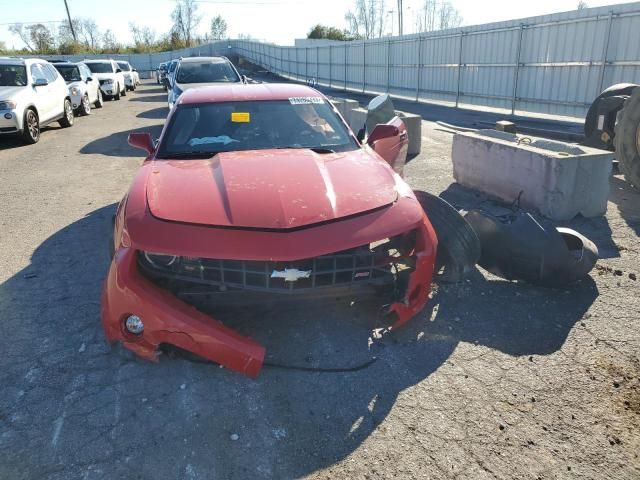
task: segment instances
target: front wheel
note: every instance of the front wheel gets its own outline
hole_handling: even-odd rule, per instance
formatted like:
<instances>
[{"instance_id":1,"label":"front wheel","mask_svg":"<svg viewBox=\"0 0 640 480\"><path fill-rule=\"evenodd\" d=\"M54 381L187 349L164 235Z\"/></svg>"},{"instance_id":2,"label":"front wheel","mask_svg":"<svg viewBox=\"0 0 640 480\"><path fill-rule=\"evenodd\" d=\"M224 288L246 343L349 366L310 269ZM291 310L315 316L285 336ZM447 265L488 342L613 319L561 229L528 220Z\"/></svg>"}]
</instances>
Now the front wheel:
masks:
<instances>
[{"instance_id":1,"label":"front wheel","mask_svg":"<svg viewBox=\"0 0 640 480\"><path fill-rule=\"evenodd\" d=\"M62 119L60 119L59 123L63 128L67 128L73 126L74 122L74 114L73 110L72 105L69 99L65 99L64 104L64 111Z\"/></svg>"},{"instance_id":2,"label":"front wheel","mask_svg":"<svg viewBox=\"0 0 640 480\"><path fill-rule=\"evenodd\" d=\"M89 100L88 94L85 94L82 99L81 105L79 111L80 109L80 114L84 116L89 115L90 115L91 111L91 104Z\"/></svg>"},{"instance_id":3,"label":"front wheel","mask_svg":"<svg viewBox=\"0 0 640 480\"><path fill-rule=\"evenodd\" d=\"M104 101L102 93L100 89L98 89L97 96L97 98L94 104L96 108L102 108L104 104Z\"/></svg>"},{"instance_id":4,"label":"front wheel","mask_svg":"<svg viewBox=\"0 0 640 480\"><path fill-rule=\"evenodd\" d=\"M34 110L30 109L25 112L23 130L22 137L23 141L27 144L34 144L38 142L40 137L40 129L38 116Z\"/></svg>"},{"instance_id":5,"label":"front wheel","mask_svg":"<svg viewBox=\"0 0 640 480\"><path fill-rule=\"evenodd\" d=\"M123 97L127 95L127 92L128 88L125 84L125 87L123 89L121 94Z\"/></svg>"},{"instance_id":6,"label":"front wheel","mask_svg":"<svg viewBox=\"0 0 640 480\"><path fill-rule=\"evenodd\" d=\"M120 89L120 85L118 83L116 86L116 92L112 97L112 99L116 100L120 100L121 93Z\"/></svg>"}]
</instances>

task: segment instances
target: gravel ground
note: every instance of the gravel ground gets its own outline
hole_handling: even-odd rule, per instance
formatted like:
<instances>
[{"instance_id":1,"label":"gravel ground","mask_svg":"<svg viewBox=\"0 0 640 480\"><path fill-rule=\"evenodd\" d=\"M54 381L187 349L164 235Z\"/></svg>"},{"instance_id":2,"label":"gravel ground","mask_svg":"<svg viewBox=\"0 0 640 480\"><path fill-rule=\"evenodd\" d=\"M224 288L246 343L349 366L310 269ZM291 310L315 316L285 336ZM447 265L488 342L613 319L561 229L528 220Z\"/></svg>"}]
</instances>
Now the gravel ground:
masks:
<instances>
[{"instance_id":1,"label":"gravel ground","mask_svg":"<svg viewBox=\"0 0 640 480\"><path fill-rule=\"evenodd\" d=\"M0 479L126 479L293 478L616 478L640 478L640 338L639 261L640 195L631 191L620 176L614 176L607 217L570 223L597 243L603 257L590 277L569 289L549 290L503 281L480 270L465 284L435 287L430 305L405 329L385 338L370 340L370 328L377 321L373 306L322 302L291 305L282 309L243 313L244 329L268 345L270 360L295 365L330 367L362 364L375 355L377 362L363 370L342 374L314 373L267 368L255 382L214 365L194 363L182 358L162 358L159 364L147 363L104 343L99 321L99 295L108 264L107 239L111 215L143 158L125 143L129 131L159 131L166 113L164 93L153 83L78 120L73 129L47 128L38 145L27 147L0 138L0 349L5 353L0 361ZM404 171L413 187L444 194L463 207L476 197L451 185L450 135L430 121L423 121L423 152Z\"/></svg>"}]
</instances>

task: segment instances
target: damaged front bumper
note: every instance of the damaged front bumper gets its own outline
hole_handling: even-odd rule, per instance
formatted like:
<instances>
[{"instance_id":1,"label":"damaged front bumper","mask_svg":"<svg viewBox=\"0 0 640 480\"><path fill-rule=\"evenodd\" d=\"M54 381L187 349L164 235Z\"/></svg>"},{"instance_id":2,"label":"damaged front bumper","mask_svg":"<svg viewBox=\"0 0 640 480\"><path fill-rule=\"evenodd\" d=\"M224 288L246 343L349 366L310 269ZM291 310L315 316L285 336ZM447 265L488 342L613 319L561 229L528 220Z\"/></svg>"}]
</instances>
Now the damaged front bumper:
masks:
<instances>
[{"instance_id":1,"label":"damaged front bumper","mask_svg":"<svg viewBox=\"0 0 640 480\"><path fill-rule=\"evenodd\" d=\"M233 330L210 315L204 313L149 273L141 262L141 248L129 245L117 247L104 287L101 313L102 323L108 342L120 341L127 348L146 359L156 360L160 346L168 344L175 346L222 365L229 369L255 378L260 372L265 354L265 347ZM400 328L423 308L428 299L434 266L437 241L435 234L425 215L409 230L416 233L410 257L411 267L404 277L401 295L387 308L394 317L390 329ZM230 289L242 294L248 290L257 290L255 285L247 287L248 272L243 271L241 275L245 282L241 285L233 285L228 277L223 285L218 281L205 283L202 287L211 289L220 299ZM139 335L130 334L124 326L126 318L132 315L139 317L144 322L144 331ZM349 285L338 285L335 279L342 274L354 275L363 269L355 269L347 274L348 269L340 269L333 274L334 284L326 285L326 289L344 287ZM224 261L220 261L218 269L211 268L205 276L228 275L232 269L223 270ZM319 294L322 289L308 283L309 288L299 288L301 294ZM319 270L307 280L315 282L324 274ZM273 290L261 288L260 295L274 295ZM275 286L276 282L266 275L266 286ZM292 285L288 284L290 293L296 294ZM262 277L256 277L256 283L265 281ZM272 265L265 263L265 272ZM282 263L297 264L284 259ZM199 264L198 271L203 271L203 265ZM379 281L384 284L385 279L380 276ZM321 255L318 259L329 258ZM282 290L275 295L286 293Z\"/></svg>"}]
</instances>

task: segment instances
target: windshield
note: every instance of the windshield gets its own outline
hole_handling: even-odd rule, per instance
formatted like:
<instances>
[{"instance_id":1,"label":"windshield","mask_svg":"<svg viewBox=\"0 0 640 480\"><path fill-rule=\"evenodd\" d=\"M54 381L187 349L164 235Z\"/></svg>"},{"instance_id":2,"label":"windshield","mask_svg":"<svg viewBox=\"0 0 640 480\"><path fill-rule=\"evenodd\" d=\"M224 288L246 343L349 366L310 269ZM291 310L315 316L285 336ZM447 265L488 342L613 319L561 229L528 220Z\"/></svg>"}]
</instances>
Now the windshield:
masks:
<instances>
[{"instance_id":1,"label":"windshield","mask_svg":"<svg viewBox=\"0 0 640 480\"><path fill-rule=\"evenodd\" d=\"M113 69L111 63L86 63L86 64L92 73L113 73Z\"/></svg>"},{"instance_id":2,"label":"windshield","mask_svg":"<svg viewBox=\"0 0 640 480\"><path fill-rule=\"evenodd\" d=\"M122 71L127 71L127 72L131 70L131 68L129 64L125 62L117 62L118 65Z\"/></svg>"},{"instance_id":3,"label":"windshield","mask_svg":"<svg viewBox=\"0 0 640 480\"><path fill-rule=\"evenodd\" d=\"M80 72L78 67L74 65L64 65L54 64L54 66L58 71L66 82L70 82L81 81L81 77Z\"/></svg>"},{"instance_id":4,"label":"windshield","mask_svg":"<svg viewBox=\"0 0 640 480\"><path fill-rule=\"evenodd\" d=\"M328 103L318 97L297 97L286 100L262 101L228 102L194 105L179 105L171 119L159 150L157 158L187 157L191 154L198 155L214 154L220 152L265 149L304 148L316 149L321 153L352 150L360 148L344 124L335 113Z\"/></svg>"},{"instance_id":5,"label":"windshield","mask_svg":"<svg viewBox=\"0 0 640 480\"><path fill-rule=\"evenodd\" d=\"M26 86L27 82L26 67L22 65L0 65L0 86Z\"/></svg>"},{"instance_id":6,"label":"windshield","mask_svg":"<svg viewBox=\"0 0 640 480\"><path fill-rule=\"evenodd\" d=\"M201 63L183 62L178 70L176 82L181 83L203 83L226 82L240 82L240 79L228 62L218 63L205 62Z\"/></svg>"}]
</instances>

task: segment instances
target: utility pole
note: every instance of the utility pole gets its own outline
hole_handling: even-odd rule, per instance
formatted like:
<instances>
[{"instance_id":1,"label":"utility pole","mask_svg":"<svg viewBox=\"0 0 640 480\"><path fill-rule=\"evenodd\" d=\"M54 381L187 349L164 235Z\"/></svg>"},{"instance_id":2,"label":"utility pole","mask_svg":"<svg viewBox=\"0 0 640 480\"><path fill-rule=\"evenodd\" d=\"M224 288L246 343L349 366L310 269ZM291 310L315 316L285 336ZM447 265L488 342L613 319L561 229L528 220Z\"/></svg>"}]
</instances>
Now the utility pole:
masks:
<instances>
[{"instance_id":1,"label":"utility pole","mask_svg":"<svg viewBox=\"0 0 640 480\"><path fill-rule=\"evenodd\" d=\"M402 0L398 0L398 22L399 36L403 36L403 11Z\"/></svg>"},{"instance_id":2,"label":"utility pole","mask_svg":"<svg viewBox=\"0 0 640 480\"><path fill-rule=\"evenodd\" d=\"M73 37L75 42L77 42L77 38L75 32L70 15L69 8L67 2L67 0L64 0L66 10L68 18L69 24L71 31Z\"/></svg>"}]
</instances>

